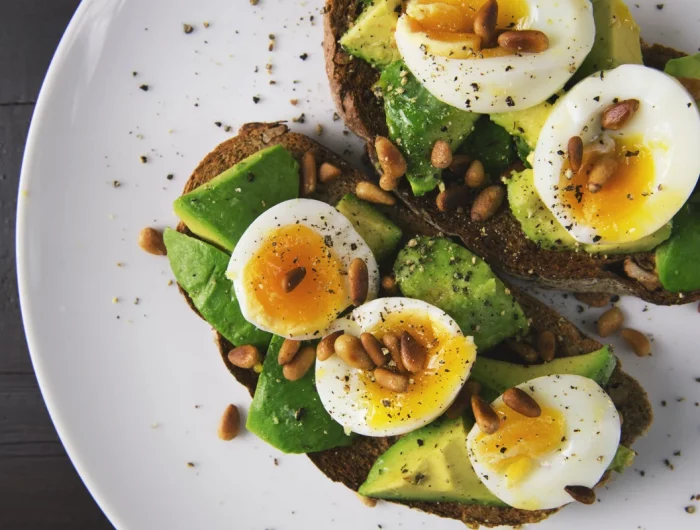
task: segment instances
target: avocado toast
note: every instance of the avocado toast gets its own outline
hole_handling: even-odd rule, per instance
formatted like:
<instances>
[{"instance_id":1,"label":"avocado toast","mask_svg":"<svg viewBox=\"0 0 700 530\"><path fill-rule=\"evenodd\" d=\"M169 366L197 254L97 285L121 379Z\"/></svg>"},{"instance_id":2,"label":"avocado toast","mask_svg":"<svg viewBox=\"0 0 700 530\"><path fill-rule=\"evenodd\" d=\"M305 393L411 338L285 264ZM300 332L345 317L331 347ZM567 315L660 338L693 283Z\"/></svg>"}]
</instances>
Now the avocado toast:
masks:
<instances>
[{"instance_id":1,"label":"avocado toast","mask_svg":"<svg viewBox=\"0 0 700 530\"><path fill-rule=\"evenodd\" d=\"M456 502L427 502L400 499L415 497L415 492L395 495L367 479L378 458L390 459L389 453L383 454L397 441L397 437L346 437L337 423L324 441L317 442L308 456L332 480L341 482L352 489L393 500L430 513L460 520L470 526L518 525L540 521L557 510L522 510L506 507L496 500L483 504L464 504ZM620 443L628 448L637 437L643 434L651 423L651 407L642 388L606 355L602 345L584 336L570 323L538 301L510 286L504 288L528 319L531 333L549 331L559 338L556 348L561 358L553 362L575 364L578 359L605 358L604 364L577 368L590 378L601 378L624 419ZM283 123L243 125L237 136L220 145L202 161L185 185L184 194L195 190L261 150L281 146L293 158L285 163L294 170L296 162L304 166L304 153L313 152L317 166L327 163L340 170L342 176L329 183L320 183L311 197L330 204L336 204L366 178L337 156L305 136L289 132ZM201 288L199 272L186 267L175 271L181 290L191 307L216 328L216 342L227 369L253 394L262 380L270 387L271 378L265 375L270 370L281 370L273 356L279 350L280 342L274 338L260 374L260 367L244 369L229 363L228 353L235 346L255 342L264 350L270 336L243 324L231 327L221 320L219 296L213 293L221 291L216 272L223 264L202 272L208 277L207 287ZM457 245L443 238L432 224L399 203L381 210L403 233L403 262L394 267L401 289L410 290L414 271L406 263L412 254L421 255L434 246L450 247L454 253L467 252ZM320 429L328 429L330 424L315 417L316 411L322 413L311 374L294 384L304 385L306 394L293 396L298 400L291 413L295 417L294 425L317 420ZM272 409L264 409L254 400L249 418L249 428L278 447L281 442L270 435L270 418L260 418L261 413L271 415ZM227 254L209 245L188 242L188 255L209 263L221 263L228 259ZM499 393L503 390L491 376L499 370L490 370L486 361L479 376L485 387ZM495 359L513 360L513 353L499 341L486 355ZM165 233L171 264L176 257L172 244L178 245L180 235ZM430 268L426 262L427 280L413 283L428 283L442 274L440 269ZM303 446L292 440L283 450L290 452L306 452ZM179 223L178 233L193 236L185 223ZM484 271L489 268L474 257L471 262ZM250 170L246 181L255 183L255 170ZM251 425L251 418L258 415L260 425ZM515 380L504 383L505 387L520 381L515 375ZM429 425L444 430L446 423ZM241 324L241 316L228 317ZM455 433L454 419L448 431ZM542 369L548 365L538 365L530 370ZM269 406L274 407L276 398L271 398ZM228 297L229 287L225 287L224 298ZM609 479L610 473L606 473L601 481ZM278 157L286 156L277 148ZM529 372L528 378L540 374ZM325 444L330 448L319 450Z\"/></svg>"},{"instance_id":2,"label":"avocado toast","mask_svg":"<svg viewBox=\"0 0 700 530\"><path fill-rule=\"evenodd\" d=\"M338 111L348 127L366 142L369 155L375 166L379 166L374 144L376 136L404 140L404 155L409 150L405 143L412 133L408 163L421 165L421 175L430 170L429 155L422 155L425 161L415 161L421 134L432 139L445 138L457 154L473 149L496 143L510 162L516 160L515 149L527 152L535 147L537 136L528 138L527 124L533 121L539 124L550 111L557 95L541 105L518 112L507 112L476 121L474 131L457 137L436 127L456 123L460 131L469 131L468 113L461 112L425 94L426 90L408 72L389 35L391 23L378 21L379 17L398 17L406 3L399 1L364 2L357 0L329 0L326 4L324 49L329 82ZM567 235L563 228L553 232L549 228L559 223L552 217L540 215L549 212L534 193L531 170L523 171L498 162L491 164L491 184L497 183L500 173L507 187L506 205L485 221L473 220L469 212L479 192L471 190L459 198L461 207L455 211L442 211L436 204L437 191L413 190L404 183L395 191L409 209L443 233L460 238L466 246L494 267L522 279L533 280L551 287L578 292L593 292L632 295L659 305L682 304L700 299L698 288L688 289L668 279L682 274L677 263L671 267L660 242L671 234L670 226L658 232L656 241L640 240L640 245L621 249L597 248L585 251L566 242ZM610 17L611 34L606 36L610 47L598 44L581 68L589 72L626 63L641 62L662 71L669 61L686 55L659 45L638 47L638 30L626 8L619 0L600 0L593 3L597 18ZM515 147L501 143L502 127L515 136ZM423 109L413 110L404 101L417 98ZM450 171L444 171L448 191L456 179ZM692 225L681 211L676 224ZM613 18L612 11L624 8L627 16ZM358 20L358 14L371 9L374 13ZM678 225L672 237L677 240L683 229ZM695 244L685 236L685 251ZM606 35L598 34L597 39L605 41ZM439 116L437 120L430 122L430 116ZM411 112L417 113L411 123ZM609 24L599 24L607 30Z\"/></svg>"}]
</instances>

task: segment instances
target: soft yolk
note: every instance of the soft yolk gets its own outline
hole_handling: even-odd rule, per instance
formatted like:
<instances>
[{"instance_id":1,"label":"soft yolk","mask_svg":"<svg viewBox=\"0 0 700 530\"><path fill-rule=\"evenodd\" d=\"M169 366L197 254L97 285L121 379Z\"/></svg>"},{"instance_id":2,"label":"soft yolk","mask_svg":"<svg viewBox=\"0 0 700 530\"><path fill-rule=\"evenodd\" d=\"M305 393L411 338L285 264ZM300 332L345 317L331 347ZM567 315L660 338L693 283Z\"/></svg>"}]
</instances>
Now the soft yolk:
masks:
<instances>
[{"instance_id":1,"label":"soft yolk","mask_svg":"<svg viewBox=\"0 0 700 530\"><path fill-rule=\"evenodd\" d=\"M496 472L507 475L508 484L515 484L524 479L537 465L538 459L559 449L565 441L566 423L562 414L557 410L545 407L538 418L530 418L517 413L502 403L494 407L500 419L500 429L492 435L480 433L476 437L478 458Z\"/></svg>"},{"instance_id":2,"label":"soft yolk","mask_svg":"<svg viewBox=\"0 0 700 530\"><path fill-rule=\"evenodd\" d=\"M380 428L392 426L426 416L447 402L451 394L464 383L460 374L464 373L463 366L472 364L476 355L476 348L462 336L455 336L426 315L413 311L383 315L383 322L375 329L369 331L380 339L389 332L399 337L406 330L421 344L426 348L428 355L425 370L415 374L409 374L410 378L409 389L404 393L396 393L382 387L372 380L370 372L361 374L365 389L363 397L364 404L368 411L366 419L369 426Z\"/></svg>"},{"instance_id":3,"label":"soft yolk","mask_svg":"<svg viewBox=\"0 0 700 530\"><path fill-rule=\"evenodd\" d=\"M590 158L584 157L581 170L570 181L566 177L566 173L569 168L568 161L564 163L563 173L560 179L561 202L571 213L571 221L593 228L598 236L613 241L621 241L635 239L634 234L637 230L642 229L650 218L646 205L649 198L657 191L654 187L655 168L653 154L645 145L641 135L615 139L618 169L596 194L588 192L588 173L585 167L589 166Z\"/></svg>"},{"instance_id":4,"label":"soft yolk","mask_svg":"<svg viewBox=\"0 0 700 530\"><path fill-rule=\"evenodd\" d=\"M473 33L474 18L479 9L485 4L487 0L416 0L407 7L407 13L418 22L427 30L444 32L467 33ZM515 27L528 16L529 11L527 0L499 0L498 4L499 10L497 27L502 29Z\"/></svg>"},{"instance_id":5,"label":"soft yolk","mask_svg":"<svg viewBox=\"0 0 700 530\"><path fill-rule=\"evenodd\" d=\"M244 270L244 282L247 292L259 305L259 318L263 320L267 327L279 334L294 334L309 333L325 328L336 316L351 303L347 292L344 267L331 248L318 233L305 225L291 225L276 229L269 234ZM286 273L297 267L305 267L306 276L293 291L286 293L283 288L283 281Z\"/></svg>"}]
</instances>

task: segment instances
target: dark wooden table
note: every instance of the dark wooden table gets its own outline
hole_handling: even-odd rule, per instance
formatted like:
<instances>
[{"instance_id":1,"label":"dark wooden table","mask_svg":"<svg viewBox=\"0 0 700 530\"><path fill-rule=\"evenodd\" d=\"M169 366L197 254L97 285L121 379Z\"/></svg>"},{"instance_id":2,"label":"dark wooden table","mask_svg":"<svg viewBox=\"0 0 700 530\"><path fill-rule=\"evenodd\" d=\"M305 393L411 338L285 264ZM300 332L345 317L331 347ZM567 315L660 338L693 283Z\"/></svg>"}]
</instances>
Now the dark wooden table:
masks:
<instances>
[{"instance_id":1,"label":"dark wooden table","mask_svg":"<svg viewBox=\"0 0 700 530\"><path fill-rule=\"evenodd\" d=\"M75 530L113 528L93 500L75 471L54 430L37 385L27 348L19 310L15 270L14 240L16 200L21 162L27 131L39 89L54 51L67 24L78 5L80 0L0 0L0 530L56 529Z\"/></svg>"}]
</instances>

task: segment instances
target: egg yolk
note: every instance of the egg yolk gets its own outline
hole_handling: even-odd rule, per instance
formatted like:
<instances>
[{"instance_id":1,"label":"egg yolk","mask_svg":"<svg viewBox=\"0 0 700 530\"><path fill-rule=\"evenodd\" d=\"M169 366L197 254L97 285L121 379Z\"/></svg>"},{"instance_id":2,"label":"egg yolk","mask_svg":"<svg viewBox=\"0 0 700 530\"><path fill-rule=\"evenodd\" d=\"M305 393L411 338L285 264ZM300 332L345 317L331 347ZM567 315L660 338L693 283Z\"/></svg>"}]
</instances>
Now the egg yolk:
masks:
<instances>
[{"instance_id":1,"label":"egg yolk","mask_svg":"<svg viewBox=\"0 0 700 530\"><path fill-rule=\"evenodd\" d=\"M564 171L559 182L562 204L571 212L571 222L592 227L598 236L613 241L626 241L636 239L635 232L643 228L650 217L647 203L650 197L658 190L654 188L655 166L652 152L645 145L641 134L615 139L615 154L618 163L616 171L597 193L589 193L588 188L588 172L585 167L590 167L591 158L586 154L583 159L582 169L569 180L566 176L569 169L568 160L563 166Z\"/></svg>"},{"instance_id":2,"label":"egg yolk","mask_svg":"<svg viewBox=\"0 0 700 530\"><path fill-rule=\"evenodd\" d=\"M350 303L346 285L346 271L330 245L315 231L303 224L279 227L269 234L244 269L243 278L247 293L258 305L258 319L268 328L279 334L292 335L317 331L326 328ZM305 267L306 275L298 286L290 292L285 292L283 285L286 273L298 267Z\"/></svg>"},{"instance_id":3,"label":"egg yolk","mask_svg":"<svg viewBox=\"0 0 700 530\"><path fill-rule=\"evenodd\" d=\"M526 478L530 472L537 467L539 459L559 449L565 441L566 423L562 414L554 409L544 407L540 416L535 418L526 417L512 410L503 403L493 407L500 419L500 429L490 436L480 432L476 438L479 459L498 473L506 475L508 484L516 484Z\"/></svg>"},{"instance_id":4,"label":"egg yolk","mask_svg":"<svg viewBox=\"0 0 700 530\"><path fill-rule=\"evenodd\" d=\"M429 53L454 58L480 58L506 55L510 53L498 47L483 49L477 54L472 51L474 34L474 20L477 12L488 0L415 0L408 4L406 12L408 17L409 26L413 32L425 32L429 40L426 44ZM514 28L519 26L529 13L527 0L499 0L498 28ZM439 42L447 45L438 45Z\"/></svg>"},{"instance_id":5,"label":"egg yolk","mask_svg":"<svg viewBox=\"0 0 700 530\"><path fill-rule=\"evenodd\" d=\"M472 364L476 356L476 347L463 336L456 336L426 315L413 311L405 312L383 315L383 322L370 332L380 339L389 332L399 337L405 331L410 332L414 339L425 347L427 351L426 368L419 373L409 374L410 381L408 390L404 393L397 393L382 387L372 380L371 372L360 375L364 383L363 404L367 410L366 422L370 427L385 428L423 417L448 404L450 396L464 383L461 376L464 372L463 367Z\"/></svg>"}]
</instances>

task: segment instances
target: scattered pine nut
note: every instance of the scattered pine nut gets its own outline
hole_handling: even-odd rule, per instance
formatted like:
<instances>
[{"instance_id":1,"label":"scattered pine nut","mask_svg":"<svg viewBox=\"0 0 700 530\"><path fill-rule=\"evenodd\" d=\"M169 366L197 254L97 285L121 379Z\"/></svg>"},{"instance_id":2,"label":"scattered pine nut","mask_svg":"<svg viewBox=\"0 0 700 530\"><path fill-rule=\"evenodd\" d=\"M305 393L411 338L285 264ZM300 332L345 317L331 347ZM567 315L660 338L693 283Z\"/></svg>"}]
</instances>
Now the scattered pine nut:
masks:
<instances>
[{"instance_id":1,"label":"scattered pine nut","mask_svg":"<svg viewBox=\"0 0 700 530\"><path fill-rule=\"evenodd\" d=\"M290 339L285 339L279 351L278 356L278 364L283 365L287 364L292 361L298 352L301 346L301 341Z\"/></svg>"},{"instance_id":2,"label":"scattered pine nut","mask_svg":"<svg viewBox=\"0 0 700 530\"><path fill-rule=\"evenodd\" d=\"M402 358L403 365L409 372L416 373L420 371L424 368L427 357L427 353L425 347L414 338L408 331L404 331L401 335L400 340L401 360Z\"/></svg>"},{"instance_id":3,"label":"scattered pine nut","mask_svg":"<svg viewBox=\"0 0 700 530\"><path fill-rule=\"evenodd\" d=\"M317 345L316 354L319 361L324 361L330 357L335 354L335 343L336 339L342 335L344 331L340 330L332 333L323 338Z\"/></svg>"},{"instance_id":4,"label":"scattered pine nut","mask_svg":"<svg viewBox=\"0 0 700 530\"><path fill-rule=\"evenodd\" d=\"M473 188L479 188L483 186L486 180L486 176L484 167L482 162L478 160L474 160L470 165L465 175L465 183L468 187Z\"/></svg>"},{"instance_id":5,"label":"scattered pine nut","mask_svg":"<svg viewBox=\"0 0 700 530\"><path fill-rule=\"evenodd\" d=\"M541 409L538 403L527 393L521 389L516 387L511 387L503 393L503 402L511 409L524 416L533 418L541 416Z\"/></svg>"},{"instance_id":6,"label":"scattered pine nut","mask_svg":"<svg viewBox=\"0 0 700 530\"><path fill-rule=\"evenodd\" d=\"M452 163L452 153L449 144L444 140L437 140L432 148L431 157L431 164L435 167L441 169L448 168Z\"/></svg>"},{"instance_id":7,"label":"scattered pine nut","mask_svg":"<svg viewBox=\"0 0 700 530\"><path fill-rule=\"evenodd\" d=\"M399 150L389 139L382 136L377 136L375 140L375 148L380 166L382 170L382 176L380 180L380 186L387 191L391 191L397 188L399 180L405 175L407 168L407 164L402 154Z\"/></svg>"},{"instance_id":8,"label":"scattered pine nut","mask_svg":"<svg viewBox=\"0 0 700 530\"><path fill-rule=\"evenodd\" d=\"M371 508L375 507L377 503L377 499L372 498L363 496L358 493L356 493L357 496L364 505Z\"/></svg>"},{"instance_id":9,"label":"scattered pine nut","mask_svg":"<svg viewBox=\"0 0 700 530\"><path fill-rule=\"evenodd\" d=\"M397 393L404 393L408 388L409 380L407 375L396 373L390 370L383 368L377 368L374 372L375 381L382 387Z\"/></svg>"},{"instance_id":10,"label":"scattered pine nut","mask_svg":"<svg viewBox=\"0 0 700 530\"><path fill-rule=\"evenodd\" d=\"M315 156L313 152L310 150L305 152L302 158L301 169L302 169L301 176L301 196L307 196L311 194L316 190L317 180L317 168Z\"/></svg>"},{"instance_id":11,"label":"scattered pine nut","mask_svg":"<svg viewBox=\"0 0 700 530\"><path fill-rule=\"evenodd\" d=\"M337 167L329 163L325 162L321 164L318 173L318 175L320 182L325 183L331 182L337 178L341 175L341 170Z\"/></svg>"},{"instance_id":12,"label":"scattered pine nut","mask_svg":"<svg viewBox=\"0 0 700 530\"><path fill-rule=\"evenodd\" d=\"M649 339L642 333L636 330L629 328L623 328L620 333L635 354L639 357L645 357L651 355L651 345Z\"/></svg>"},{"instance_id":13,"label":"scattered pine nut","mask_svg":"<svg viewBox=\"0 0 700 530\"><path fill-rule=\"evenodd\" d=\"M589 172L588 185L588 189L590 193L596 193L602 189L606 182L610 179L617 169L619 163L613 154L607 154L602 156L594 163Z\"/></svg>"},{"instance_id":14,"label":"scattered pine nut","mask_svg":"<svg viewBox=\"0 0 700 530\"><path fill-rule=\"evenodd\" d=\"M163 232L151 227L146 227L141 230L138 237L138 243L141 248L147 252L154 255L167 255L167 251L163 239Z\"/></svg>"},{"instance_id":15,"label":"scattered pine nut","mask_svg":"<svg viewBox=\"0 0 700 530\"><path fill-rule=\"evenodd\" d=\"M364 349L376 366L380 367L385 365L387 361L382 350L382 345L376 337L370 333L362 333L360 336L360 340Z\"/></svg>"},{"instance_id":16,"label":"scattered pine nut","mask_svg":"<svg viewBox=\"0 0 700 530\"><path fill-rule=\"evenodd\" d=\"M572 171L577 172L580 170L582 164L583 156L583 142L581 136L574 136L569 139L567 148L570 167Z\"/></svg>"},{"instance_id":17,"label":"scattered pine nut","mask_svg":"<svg viewBox=\"0 0 700 530\"><path fill-rule=\"evenodd\" d=\"M250 369L252 368L261 361L261 355L258 349L252 345L241 345L229 351L227 357L231 364L240 368L246 369Z\"/></svg>"},{"instance_id":18,"label":"scattered pine nut","mask_svg":"<svg viewBox=\"0 0 700 530\"><path fill-rule=\"evenodd\" d=\"M565 487L565 491L576 501L583 504L587 505L591 505L595 503L596 499L596 495L594 490L590 488L583 486L579 486L571 485Z\"/></svg>"},{"instance_id":19,"label":"scattered pine nut","mask_svg":"<svg viewBox=\"0 0 700 530\"><path fill-rule=\"evenodd\" d=\"M501 48L512 53L520 52L529 53L540 53L546 51L549 47L549 40L546 34L540 31L534 30L512 30L503 32L499 35L497 41Z\"/></svg>"},{"instance_id":20,"label":"scattered pine nut","mask_svg":"<svg viewBox=\"0 0 700 530\"><path fill-rule=\"evenodd\" d=\"M640 266L631 258L627 258L624 263L624 270L628 277L639 282L649 291L653 291L661 287L661 283L657 275L653 272L648 271Z\"/></svg>"},{"instance_id":21,"label":"scattered pine nut","mask_svg":"<svg viewBox=\"0 0 700 530\"><path fill-rule=\"evenodd\" d=\"M299 285L304 279L306 275L306 267L297 267L292 269L285 274L282 280L282 286L285 293L289 293L296 289Z\"/></svg>"},{"instance_id":22,"label":"scattered pine nut","mask_svg":"<svg viewBox=\"0 0 700 530\"><path fill-rule=\"evenodd\" d=\"M390 333L386 333L382 338L382 342L389 351L396 367L399 372L405 372L407 371L403 363L401 356L400 339L395 335Z\"/></svg>"},{"instance_id":23,"label":"scattered pine nut","mask_svg":"<svg viewBox=\"0 0 700 530\"><path fill-rule=\"evenodd\" d=\"M348 334L343 334L337 338L334 344L335 352L345 363L354 368L365 370L372 370L375 366L372 360L365 350L359 338Z\"/></svg>"},{"instance_id":24,"label":"scattered pine nut","mask_svg":"<svg viewBox=\"0 0 700 530\"><path fill-rule=\"evenodd\" d=\"M491 406L482 398L478 395L472 395L471 402L472 410L477 424L480 430L486 434L493 434L500 428L500 420L497 414Z\"/></svg>"},{"instance_id":25,"label":"scattered pine nut","mask_svg":"<svg viewBox=\"0 0 700 530\"><path fill-rule=\"evenodd\" d=\"M473 25L474 33L481 38L483 48L490 48L496 45L496 27L498 16L498 5L497 0L489 0L483 4L476 14Z\"/></svg>"},{"instance_id":26,"label":"scattered pine nut","mask_svg":"<svg viewBox=\"0 0 700 530\"><path fill-rule=\"evenodd\" d=\"M537 343L537 349L540 357L543 361L548 362L552 361L555 357L556 353L556 339L555 334L548 330L544 330L538 334Z\"/></svg>"},{"instance_id":27,"label":"scattered pine nut","mask_svg":"<svg viewBox=\"0 0 700 530\"><path fill-rule=\"evenodd\" d=\"M603 128L611 130L618 130L625 126L633 117L636 112L639 108L640 104L639 100L635 99L628 99L613 104L604 110L601 119L601 124Z\"/></svg>"},{"instance_id":28,"label":"scattered pine nut","mask_svg":"<svg viewBox=\"0 0 700 530\"><path fill-rule=\"evenodd\" d=\"M381 280L381 285L384 291L388 294L394 296L400 293L399 292L398 285L395 278L391 275L384 275Z\"/></svg>"},{"instance_id":29,"label":"scattered pine nut","mask_svg":"<svg viewBox=\"0 0 700 530\"><path fill-rule=\"evenodd\" d=\"M487 220L493 216L498 210L502 204L505 198L505 189L503 186L493 185L482 190L475 200L471 212L471 217L472 221L482 222Z\"/></svg>"},{"instance_id":30,"label":"scattered pine nut","mask_svg":"<svg viewBox=\"0 0 700 530\"><path fill-rule=\"evenodd\" d=\"M283 374L286 379L290 381L296 381L304 377L313 364L316 358L316 353L314 347L310 345L305 345L300 350L291 361L283 366Z\"/></svg>"},{"instance_id":31,"label":"scattered pine nut","mask_svg":"<svg viewBox=\"0 0 700 530\"><path fill-rule=\"evenodd\" d=\"M354 258L350 264L348 271L348 277L350 296L354 306L361 306L366 300L368 295L369 286L368 269L366 263L361 258Z\"/></svg>"},{"instance_id":32,"label":"scattered pine nut","mask_svg":"<svg viewBox=\"0 0 700 530\"><path fill-rule=\"evenodd\" d=\"M240 428L240 415L238 409L235 405L229 404L225 409L220 421L218 429L218 436L221 440L228 441L232 440L239 434Z\"/></svg>"},{"instance_id":33,"label":"scattered pine nut","mask_svg":"<svg viewBox=\"0 0 700 530\"><path fill-rule=\"evenodd\" d=\"M355 193L357 197L370 203L379 204L390 206L396 204L396 198L389 192L369 181L361 181L356 184Z\"/></svg>"},{"instance_id":34,"label":"scattered pine nut","mask_svg":"<svg viewBox=\"0 0 700 530\"><path fill-rule=\"evenodd\" d=\"M597 328L598 334L602 337L607 337L619 331L623 324L624 318L622 311L617 307L613 307L602 314L597 323Z\"/></svg>"}]
</instances>

